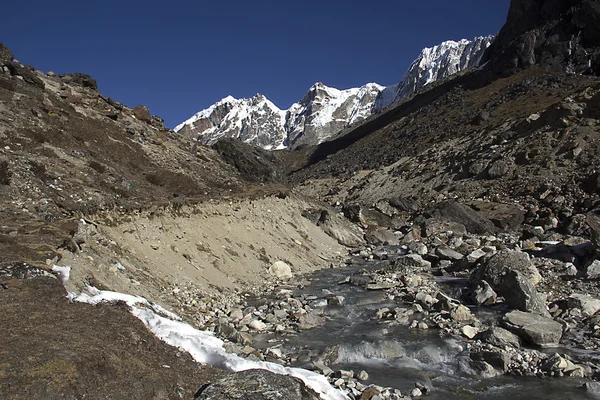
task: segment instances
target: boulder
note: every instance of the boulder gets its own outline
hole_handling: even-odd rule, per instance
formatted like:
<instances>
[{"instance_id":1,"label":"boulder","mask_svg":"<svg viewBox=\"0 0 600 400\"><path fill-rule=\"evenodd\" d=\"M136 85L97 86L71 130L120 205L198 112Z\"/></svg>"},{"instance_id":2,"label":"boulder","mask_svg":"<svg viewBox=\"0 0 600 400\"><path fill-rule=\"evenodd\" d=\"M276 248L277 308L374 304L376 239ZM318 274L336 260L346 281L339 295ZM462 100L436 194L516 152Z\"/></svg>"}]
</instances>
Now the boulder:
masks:
<instances>
[{"instance_id":1,"label":"boulder","mask_svg":"<svg viewBox=\"0 0 600 400\"><path fill-rule=\"evenodd\" d=\"M476 210L479 214L490 220L499 230L506 232L516 231L524 221L524 212L516 206L511 204L504 204L486 201L474 201L468 204L469 206Z\"/></svg>"},{"instance_id":2,"label":"boulder","mask_svg":"<svg viewBox=\"0 0 600 400\"><path fill-rule=\"evenodd\" d=\"M512 168L512 164L507 161L503 160L497 160L491 164L487 172L489 179L497 179L508 175Z\"/></svg>"},{"instance_id":3,"label":"boulder","mask_svg":"<svg viewBox=\"0 0 600 400\"><path fill-rule=\"evenodd\" d=\"M477 284L471 296L473 303L478 306L495 304L497 299L497 294L485 280L480 280Z\"/></svg>"},{"instance_id":4,"label":"boulder","mask_svg":"<svg viewBox=\"0 0 600 400\"><path fill-rule=\"evenodd\" d=\"M460 253L448 247L442 246L435 248L435 255L437 255L440 259L444 260L457 261L463 259L464 256Z\"/></svg>"},{"instance_id":5,"label":"boulder","mask_svg":"<svg viewBox=\"0 0 600 400\"><path fill-rule=\"evenodd\" d=\"M505 299L505 303L514 308L523 311L537 313L546 317L550 317L546 304L546 296L539 293L531 283L521 272L512 270L506 273L498 286L498 291Z\"/></svg>"},{"instance_id":6,"label":"boulder","mask_svg":"<svg viewBox=\"0 0 600 400\"><path fill-rule=\"evenodd\" d=\"M499 347L503 347L508 346L516 348L520 348L520 342L519 337L507 330L500 327L491 327L491 328L481 333L480 338L483 342Z\"/></svg>"},{"instance_id":7,"label":"boulder","mask_svg":"<svg viewBox=\"0 0 600 400\"><path fill-rule=\"evenodd\" d=\"M494 233L496 229L493 223L489 220L470 207L455 201L445 201L438 204L433 210L429 210L428 214L442 221L458 223L464 225L468 233L485 235Z\"/></svg>"},{"instance_id":8,"label":"boulder","mask_svg":"<svg viewBox=\"0 0 600 400\"><path fill-rule=\"evenodd\" d=\"M570 308L576 308L580 309L584 317L589 317L597 313L600 309L600 300L591 296L582 294L574 294L569 297L568 302Z\"/></svg>"},{"instance_id":9,"label":"boulder","mask_svg":"<svg viewBox=\"0 0 600 400\"><path fill-rule=\"evenodd\" d=\"M585 277L588 279L596 279L600 277L600 260L594 260L593 262L588 265L585 269Z\"/></svg>"},{"instance_id":10,"label":"boulder","mask_svg":"<svg viewBox=\"0 0 600 400\"><path fill-rule=\"evenodd\" d=\"M292 279L293 275L291 268L288 264L282 261L276 261L271 265L269 269L269 273L280 279Z\"/></svg>"},{"instance_id":11,"label":"boulder","mask_svg":"<svg viewBox=\"0 0 600 400\"><path fill-rule=\"evenodd\" d=\"M483 361L500 370L505 372L508 371L511 360L512 362L511 356L508 352L502 349L493 347L491 348L478 351L472 352L470 356L472 360L477 361Z\"/></svg>"},{"instance_id":12,"label":"boulder","mask_svg":"<svg viewBox=\"0 0 600 400\"><path fill-rule=\"evenodd\" d=\"M530 344L544 348L558 346L560 340L563 332L561 324L550 318L545 317L538 314L515 310L506 314L503 318L503 323L506 328L515 333L521 338Z\"/></svg>"},{"instance_id":13,"label":"boulder","mask_svg":"<svg viewBox=\"0 0 600 400\"><path fill-rule=\"evenodd\" d=\"M312 311L312 312L298 315L298 329L303 330L307 330L312 329L316 327L325 323L325 318L316 311Z\"/></svg>"},{"instance_id":14,"label":"boulder","mask_svg":"<svg viewBox=\"0 0 600 400\"><path fill-rule=\"evenodd\" d=\"M423 259L420 255L416 254L408 254L397 259L394 265L394 269L398 270L403 271L407 269L425 269L427 270L431 268L431 262Z\"/></svg>"},{"instance_id":15,"label":"boulder","mask_svg":"<svg viewBox=\"0 0 600 400\"><path fill-rule=\"evenodd\" d=\"M194 396L194 400L240 400L238 399L255 400L295 399L302 400L319 400L318 394L304 384L300 379L285 375L276 374L267 370L255 369L230 374L219 380L200 389Z\"/></svg>"},{"instance_id":16,"label":"boulder","mask_svg":"<svg viewBox=\"0 0 600 400\"><path fill-rule=\"evenodd\" d=\"M500 251L489 259L488 261L475 271L473 277L475 281L486 280L496 291L507 273L510 271L517 271L534 286L538 284L542 278L538 270L531 262L527 253L506 249Z\"/></svg>"},{"instance_id":17,"label":"boulder","mask_svg":"<svg viewBox=\"0 0 600 400\"><path fill-rule=\"evenodd\" d=\"M365 238L367 243L378 246L383 245L392 245L396 246L400 244L399 237L390 230L385 228L378 228L380 229L370 230L365 234Z\"/></svg>"},{"instance_id":18,"label":"boulder","mask_svg":"<svg viewBox=\"0 0 600 400\"><path fill-rule=\"evenodd\" d=\"M461 322L471 322L475 320L475 317L467 307L463 305L459 305L457 308L452 311L451 310L450 316L454 321Z\"/></svg>"},{"instance_id":19,"label":"boulder","mask_svg":"<svg viewBox=\"0 0 600 400\"><path fill-rule=\"evenodd\" d=\"M149 123L151 122L152 118L148 108L146 106L142 105L137 105L132 111L134 115L138 120Z\"/></svg>"}]
</instances>

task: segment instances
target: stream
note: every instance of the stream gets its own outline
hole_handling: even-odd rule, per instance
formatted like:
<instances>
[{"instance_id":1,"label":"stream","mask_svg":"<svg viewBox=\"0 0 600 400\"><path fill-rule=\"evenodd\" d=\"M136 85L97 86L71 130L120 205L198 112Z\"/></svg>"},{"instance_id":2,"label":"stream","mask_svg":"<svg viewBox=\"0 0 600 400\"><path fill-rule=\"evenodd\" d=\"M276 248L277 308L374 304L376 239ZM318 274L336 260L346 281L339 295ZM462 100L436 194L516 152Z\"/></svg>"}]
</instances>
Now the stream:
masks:
<instances>
[{"instance_id":1,"label":"stream","mask_svg":"<svg viewBox=\"0 0 600 400\"><path fill-rule=\"evenodd\" d=\"M375 316L377 311L383 307L396 308L403 304L388 299L384 290L367 290L360 286L340 283L359 269L380 269L387 261L365 261L357 257L353 259L353 265L342 268L324 270L308 276L311 285L294 289L294 298L313 299L314 308L322 307L327 320L324 325L292 335L265 334L257 336L255 346L264 349L278 345L298 353L320 353L332 346L339 345L339 350L330 367L334 370L368 371L369 379L364 383L396 388L406 395L420 382L430 388L426 398L435 399L587 399L598 398L580 388L585 380L572 378L543 378L521 377L504 375L492 378L484 378L474 372L469 365L468 340L461 338L440 338L438 329L420 330L392 324ZM438 280L448 295L455 295L466 280L445 277ZM484 321L499 317L502 311L488 310L474 311L479 319ZM342 305L328 305L324 298L328 293L343 297ZM309 367L309 362L300 357L294 366ZM549 352L566 352L563 348L543 350Z\"/></svg>"}]
</instances>

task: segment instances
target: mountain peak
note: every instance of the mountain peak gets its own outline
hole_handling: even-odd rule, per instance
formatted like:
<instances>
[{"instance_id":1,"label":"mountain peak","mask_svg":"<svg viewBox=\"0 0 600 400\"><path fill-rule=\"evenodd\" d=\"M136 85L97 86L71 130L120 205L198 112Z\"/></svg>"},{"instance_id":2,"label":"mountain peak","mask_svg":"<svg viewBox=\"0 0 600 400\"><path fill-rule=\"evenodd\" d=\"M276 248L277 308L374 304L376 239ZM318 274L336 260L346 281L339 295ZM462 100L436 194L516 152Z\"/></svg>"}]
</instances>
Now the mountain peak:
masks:
<instances>
[{"instance_id":1,"label":"mountain peak","mask_svg":"<svg viewBox=\"0 0 600 400\"><path fill-rule=\"evenodd\" d=\"M493 40L493 36L476 38L472 40L448 41L423 50L397 85L386 87L371 82L359 87L340 90L326 85L319 81L314 83L299 102L295 103L287 110L281 110L263 95L259 93L249 99L235 99L230 95L177 126L175 130L197 137L202 143L213 144L221 137L230 137L237 138L268 149L289 147L293 148L302 144L317 145L348 126L365 119L375 112L403 98L423 86L478 64L484 52Z\"/></svg>"}]
</instances>

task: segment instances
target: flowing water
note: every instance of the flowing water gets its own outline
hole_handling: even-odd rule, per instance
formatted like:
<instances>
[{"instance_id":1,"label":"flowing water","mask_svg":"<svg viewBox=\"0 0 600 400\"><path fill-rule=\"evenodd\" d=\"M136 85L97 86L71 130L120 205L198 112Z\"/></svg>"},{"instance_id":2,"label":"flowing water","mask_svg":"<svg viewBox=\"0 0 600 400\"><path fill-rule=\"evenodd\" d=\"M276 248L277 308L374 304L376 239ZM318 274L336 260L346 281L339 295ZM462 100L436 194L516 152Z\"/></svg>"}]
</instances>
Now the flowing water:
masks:
<instances>
[{"instance_id":1,"label":"flowing water","mask_svg":"<svg viewBox=\"0 0 600 400\"><path fill-rule=\"evenodd\" d=\"M321 299L328 293L344 297L343 305L329 305L321 301L327 320L323 326L281 338L274 336L261 336L255 346L265 348L280 343L284 346L321 352L329 346L340 345L337 358L330 367L335 370L366 370L370 376L367 383L400 389L404 393L409 393L415 386L415 382L422 382L433 389L427 397L431 399L573 399L596 399L580 388L584 380L568 378L531 378L507 376L483 378L472 371L469 365L469 358L465 340L454 338L440 338L436 329L424 331L386 324L375 318L376 311L384 307L395 308L400 305L388 299L383 291L368 291L358 286L339 283L360 268L376 268L382 266L378 261L358 263L348 267L321 271L310 277L311 285L295 290L294 297L311 296ZM463 284L464 280L449 279L440 282L450 294ZM489 312L476 315L482 320L497 318L499 313Z\"/></svg>"}]
</instances>

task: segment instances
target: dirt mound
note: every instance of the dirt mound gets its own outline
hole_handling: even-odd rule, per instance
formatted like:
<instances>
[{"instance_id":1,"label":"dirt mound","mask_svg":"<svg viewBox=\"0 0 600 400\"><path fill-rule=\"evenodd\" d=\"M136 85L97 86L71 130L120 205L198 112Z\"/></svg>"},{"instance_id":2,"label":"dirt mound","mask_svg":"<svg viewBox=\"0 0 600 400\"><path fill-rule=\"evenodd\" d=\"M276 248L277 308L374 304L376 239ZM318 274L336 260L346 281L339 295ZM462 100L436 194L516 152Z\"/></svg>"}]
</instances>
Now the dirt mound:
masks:
<instances>
[{"instance_id":1,"label":"dirt mound","mask_svg":"<svg viewBox=\"0 0 600 400\"><path fill-rule=\"evenodd\" d=\"M206 366L201 367L187 355L157 339L142 323L129 312L126 305L101 305L93 306L81 303L69 303L64 289L58 280L46 276L27 280L10 280L0 277L6 288L0 287L0 310L3 320L0 326L0 356L0 398L5 399L40 398L49 399L80 398L94 399L141 398L169 399L192 398L198 387L224 375L223 371Z\"/></svg>"}]
</instances>

